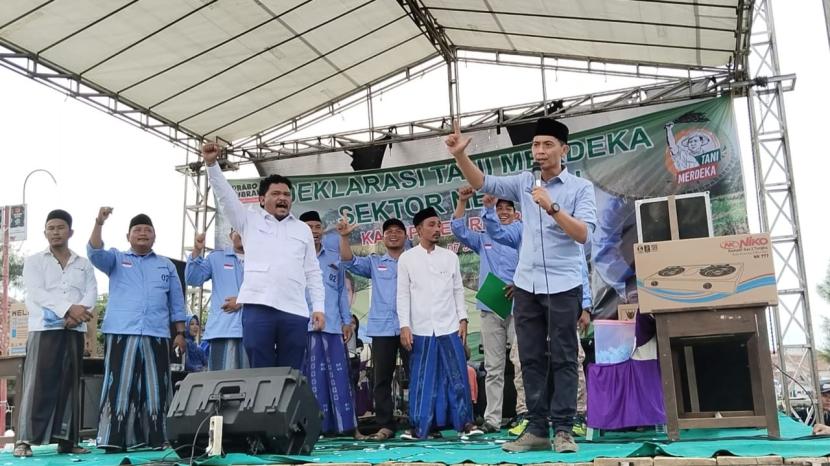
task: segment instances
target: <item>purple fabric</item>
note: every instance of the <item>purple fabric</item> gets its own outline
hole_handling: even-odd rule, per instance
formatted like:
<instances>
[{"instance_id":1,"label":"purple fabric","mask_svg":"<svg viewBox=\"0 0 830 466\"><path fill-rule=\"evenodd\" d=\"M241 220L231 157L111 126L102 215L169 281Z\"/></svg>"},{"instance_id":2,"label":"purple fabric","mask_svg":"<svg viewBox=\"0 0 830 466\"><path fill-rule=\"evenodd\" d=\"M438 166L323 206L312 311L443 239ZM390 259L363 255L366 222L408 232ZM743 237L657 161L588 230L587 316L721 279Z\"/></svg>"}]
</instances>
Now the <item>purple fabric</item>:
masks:
<instances>
[{"instance_id":1,"label":"purple fabric","mask_svg":"<svg viewBox=\"0 0 830 466\"><path fill-rule=\"evenodd\" d=\"M629 360L618 364L588 364L588 374L587 399L588 403L586 424L590 427L600 429L611 429L666 424L666 419L658 360Z\"/></svg>"},{"instance_id":2,"label":"purple fabric","mask_svg":"<svg viewBox=\"0 0 830 466\"><path fill-rule=\"evenodd\" d=\"M356 369L355 371L357 375L356 392L355 396L356 400L356 416L363 416L366 412L374 410L372 388L369 383L369 380L365 373L370 370L368 367L368 361L358 361L357 364L352 364L353 369L356 365Z\"/></svg>"}]
</instances>

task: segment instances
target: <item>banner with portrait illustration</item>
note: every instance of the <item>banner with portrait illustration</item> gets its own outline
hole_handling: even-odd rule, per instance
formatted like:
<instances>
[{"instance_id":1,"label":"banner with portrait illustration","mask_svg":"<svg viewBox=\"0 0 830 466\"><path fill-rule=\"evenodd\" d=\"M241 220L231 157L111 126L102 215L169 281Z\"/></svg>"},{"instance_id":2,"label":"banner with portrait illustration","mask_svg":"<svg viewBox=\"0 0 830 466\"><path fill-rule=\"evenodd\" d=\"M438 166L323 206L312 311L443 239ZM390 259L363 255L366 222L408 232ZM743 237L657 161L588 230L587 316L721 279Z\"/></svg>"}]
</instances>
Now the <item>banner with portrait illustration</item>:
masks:
<instances>
[{"instance_id":1,"label":"banner with portrait illustration","mask_svg":"<svg viewBox=\"0 0 830 466\"><path fill-rule=\"evenodd\" d=\"M571 134L565 163L570 172L593 181L596 189L598 222L591 243L592 289L599 312L611 305L616 316L616 300L633 292L633 256L631 247L636 237L634 200L690 192L710 191L716 235L747 232L746 208L737 133L731 99L717 98L650 113L645 108L641 116ZM472 329L477 328L474 293L478 283L478 257L459 243L450 232L450 220L458 198L456 190L466 182L452 159L389 169L292 177L293 213L297 215L309 210L318 210L329 233L325 239L327 246L336 247L338 243L334 227L341 215L360 225L350 238L355 254L382 252L381 223L392 216L410 225L413 214L425 207L435 207L444 222L441 245L458 253L461 259ZM531 169L532 157L529 143L472 156L474 160L486 175L508 175ZM353 312L361 317L367 312L370 292L368 281L355 280ZM230 181L244 203L257 203L258 178ZM467 203L467 220L469 228L482 229L480 193ZM226 242L229 227L218 212L216 235L217 245ZM414 226L407 233L416 242Z\"/></svg>"}]
</instances>

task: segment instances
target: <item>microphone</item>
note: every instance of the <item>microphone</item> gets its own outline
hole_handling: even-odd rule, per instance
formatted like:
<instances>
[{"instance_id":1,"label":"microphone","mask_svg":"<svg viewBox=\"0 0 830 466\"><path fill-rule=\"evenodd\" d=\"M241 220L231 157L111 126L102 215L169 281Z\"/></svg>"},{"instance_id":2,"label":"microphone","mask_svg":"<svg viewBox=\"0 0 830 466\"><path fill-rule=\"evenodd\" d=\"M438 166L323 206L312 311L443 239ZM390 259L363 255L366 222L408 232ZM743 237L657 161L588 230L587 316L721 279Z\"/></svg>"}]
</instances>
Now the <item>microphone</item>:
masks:
<instances>
[{"instance_id":1,"label":"microphone","mask_svg":"<svg viewBox=\"0 0 830 466\"><path fill-rule=\"evenodd\" d=\"M539 162L533 162L533 163L531 167L531 173L533 174L535 181L535 186L540 187L541 187L541 168Z\"/></svg>"}]
</instances>

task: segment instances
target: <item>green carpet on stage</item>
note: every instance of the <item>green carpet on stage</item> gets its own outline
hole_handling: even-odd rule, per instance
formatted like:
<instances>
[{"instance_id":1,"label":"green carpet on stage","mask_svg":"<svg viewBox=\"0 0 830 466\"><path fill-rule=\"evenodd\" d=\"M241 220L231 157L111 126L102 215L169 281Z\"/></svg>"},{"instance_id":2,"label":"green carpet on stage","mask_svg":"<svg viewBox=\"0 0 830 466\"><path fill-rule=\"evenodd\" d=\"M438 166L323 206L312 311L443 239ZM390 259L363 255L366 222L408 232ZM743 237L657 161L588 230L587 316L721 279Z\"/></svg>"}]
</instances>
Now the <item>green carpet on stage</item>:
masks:
<instances>
[{"instance_id":1,"label":"green carpet on stage","mask_svg":"<svg viewBox=\"0 0 830 466\"><path fill-rule=\"evenodd\" d=\"M206 459L196 459L196 463L207 466L252 465L287 463L342 463L423 462L453 464L464 463L491 464L506 463L521 464L555 462L588 462L598 457L637 457L670 456L699 458L720 455L749 456L817 457L830 455L830 437L812 437L810 428L789 418L781 416L780 421L782 439L768 439L765 430L753 429L714 429L681 431L682 441L669 443L664 435L651 432L606 433L593 442L579 441L580 452L573 454L557 454L553 452L504 453L499 446L509 439L505 433L488 435L469 441L460 440L454 431L446 431L444 439L419 442L392 440L384 442L369 442L346 439L324 439L318 442L312 456L258 455L234 454ZM109 466L177 462L188 465L190 457L180 460L172 450L158 452L142 451L110 455L97 451L87 455L56 455L54 446L34 447L35 457L24 459L15 458L7 451L0 453L0 466L13 466L24 460L30 466Z\"/></svg>"}]
</instances>

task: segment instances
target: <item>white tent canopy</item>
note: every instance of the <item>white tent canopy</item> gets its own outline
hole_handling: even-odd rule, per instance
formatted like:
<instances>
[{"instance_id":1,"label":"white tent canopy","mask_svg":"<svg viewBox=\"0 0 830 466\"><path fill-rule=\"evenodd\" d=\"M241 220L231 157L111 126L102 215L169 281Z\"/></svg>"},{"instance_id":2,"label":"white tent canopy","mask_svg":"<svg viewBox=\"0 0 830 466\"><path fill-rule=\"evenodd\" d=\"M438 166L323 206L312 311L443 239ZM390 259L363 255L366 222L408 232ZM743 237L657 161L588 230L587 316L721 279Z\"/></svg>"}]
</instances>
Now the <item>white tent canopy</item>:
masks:
<instances>
[{"instance_id":1,"label":"white tent canopy","mask_svg":"<svg viewBox=\"0 0 830 466\"><path fill-rule=\"evenodd\" d=\"M724 68L743 59L741 13L746 6L742 0L607 0L601 1L535 0L91 0L4 0L0 9L0 46L22 56L29 57L142 114L196 138L220 138L229 142L253 137L303 114L349 96L385 78L431 58L460 50L482 50L689 68Z\"/></svg>"}]
</instances>

